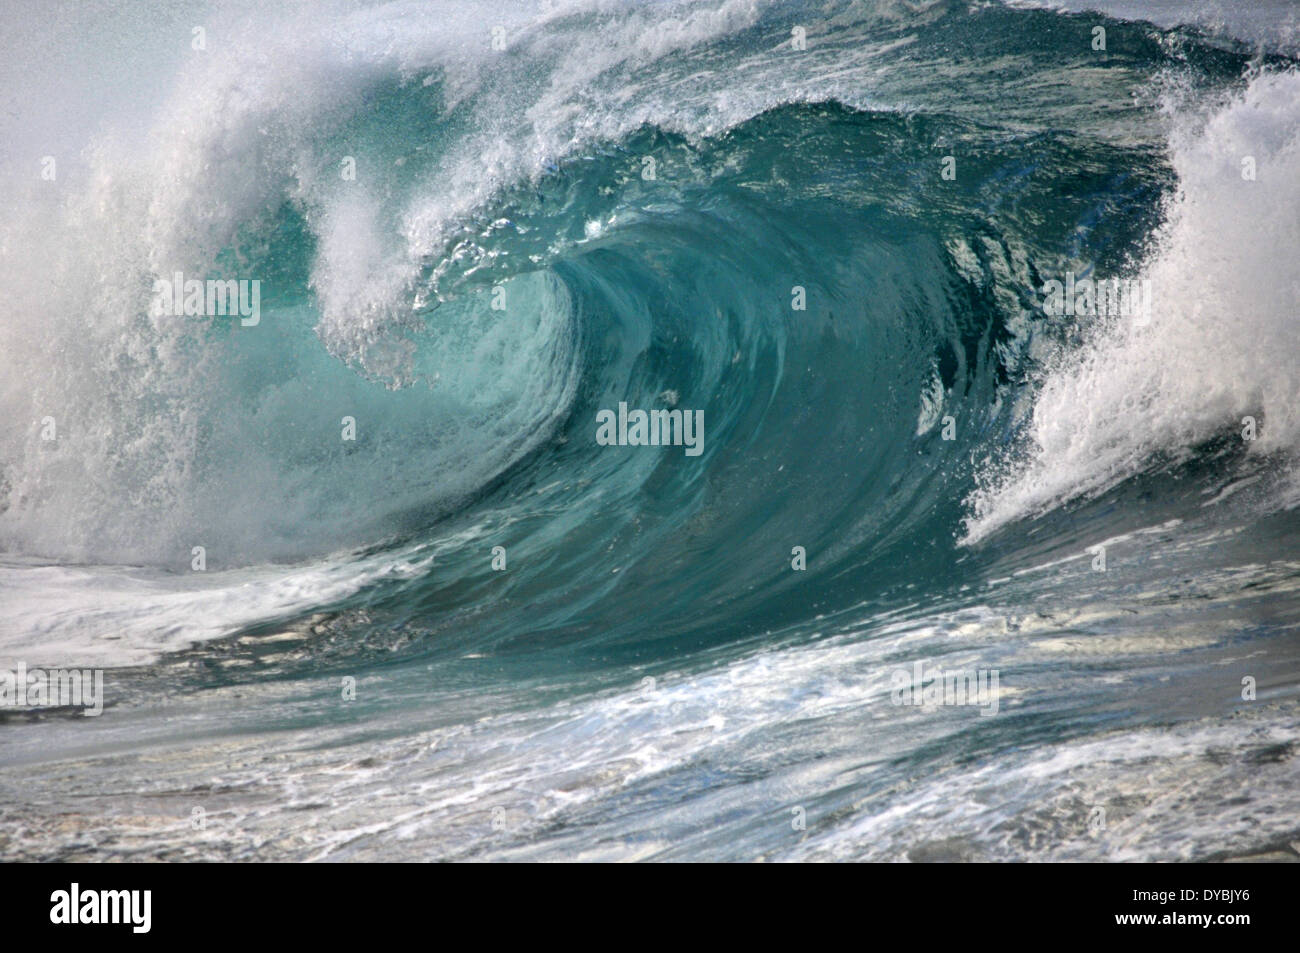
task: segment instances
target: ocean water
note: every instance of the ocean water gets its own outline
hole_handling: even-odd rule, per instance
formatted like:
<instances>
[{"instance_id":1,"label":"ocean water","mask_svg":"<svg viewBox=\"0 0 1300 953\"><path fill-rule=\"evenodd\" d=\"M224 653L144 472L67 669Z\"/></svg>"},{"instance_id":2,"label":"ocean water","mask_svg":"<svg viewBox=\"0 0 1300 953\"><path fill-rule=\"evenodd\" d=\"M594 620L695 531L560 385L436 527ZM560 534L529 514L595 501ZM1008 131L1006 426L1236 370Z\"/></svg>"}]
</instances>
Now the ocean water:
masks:
<instances>
[{"instance_id":1,"label":"ocean water","mask_svg":"<svg viewBox=\"0 0 1300 953\"><path fill-rule=\"evenodd\" d=\"M0 223L0 667L103 669L103 714L22 705L0 708L0 858L11 860L1300 860L1300 77L1295 3L664 0L495 3L401 0L379 4L7 4L0 81L0 169L8 194ZM157 314L153 282L175 275L260 281L260 320ZM620 407L703 412L700 449L598 443L598 415ZM1150 289L1142 314L1047 314L1044 288L1071 275ZM995 678L981 704L899 704L916 667Z\"/></svg>"}]
</instances>

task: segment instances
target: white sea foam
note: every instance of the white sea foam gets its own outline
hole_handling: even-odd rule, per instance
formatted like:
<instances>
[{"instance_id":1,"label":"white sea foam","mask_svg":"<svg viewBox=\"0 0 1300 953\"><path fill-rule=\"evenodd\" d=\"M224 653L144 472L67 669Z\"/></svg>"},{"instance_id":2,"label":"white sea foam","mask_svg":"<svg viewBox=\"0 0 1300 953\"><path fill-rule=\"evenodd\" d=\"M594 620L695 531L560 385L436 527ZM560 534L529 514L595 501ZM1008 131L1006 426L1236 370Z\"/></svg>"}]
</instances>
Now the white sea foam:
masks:
<instances>
[{"instance_id":1,"label":"white sea foam","mask_svg":"<svg viewBox=\"0 0 1300 953\"><path fill-rule=\"evenodd\" d=\"M1177 117L1170 148L1180 187L1141 276L1151 280L1155 296L1151 323L1118 320L1102 328L1088 347L1060 356L1045 376L1028 425L1022 458L1011 466L986 472L982 489L974 495L966 542L977 542L1011 521L1035 515L1078 496L1100 492L1141 471L1159 452L1176 455L1219 433L1244 430L1243 417L1256 417L1259 437L1248 444L1251 452L1293 454L1300 443L1300 258L1300 73L1257 75L1240 95L1208 114L1191 110ZM1245 157L1254 158L1255 180L1242 178Z\"/></svg>"}]
</instances>

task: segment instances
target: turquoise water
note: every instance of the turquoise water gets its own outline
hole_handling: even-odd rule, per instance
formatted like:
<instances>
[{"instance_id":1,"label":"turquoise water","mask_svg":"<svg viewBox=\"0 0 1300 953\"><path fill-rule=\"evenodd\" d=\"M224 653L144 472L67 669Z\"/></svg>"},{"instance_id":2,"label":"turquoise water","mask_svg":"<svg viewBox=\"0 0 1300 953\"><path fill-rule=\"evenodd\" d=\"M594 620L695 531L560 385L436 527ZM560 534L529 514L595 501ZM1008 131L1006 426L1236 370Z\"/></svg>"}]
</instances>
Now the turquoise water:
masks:
<instances>
[{"instance_id":1,"label":"turquoise water","mask_svg":"<svg viewBox=\"0 0 1300 953\"><path fill-rule=\"evenodd\" d=\"M161 58L163 75L94 132L55 190L29 183L3 225L5 411L0 422L0 665L104 667L108 707L101 717L25 710L0 715L0 853L7 858L470 859L1203 859L1296 852L1300 713L1296 308L1300 301L1300 82L1282 15L1251 23L1053 10L993 3L778 3L548 4L503 14L471 4L334 5L271 16L243 6L206 12L207 49ZM151 315L152 280L175 273L261 280L260 322ZM703 411L703 451L597 444L597 413L620 406ZM1152 283L1148 320L1044 314L1042 287L1069 274ZM996 706L896 705L896 673L923 667L999 673Z\"/></svg>"}]
</instances>

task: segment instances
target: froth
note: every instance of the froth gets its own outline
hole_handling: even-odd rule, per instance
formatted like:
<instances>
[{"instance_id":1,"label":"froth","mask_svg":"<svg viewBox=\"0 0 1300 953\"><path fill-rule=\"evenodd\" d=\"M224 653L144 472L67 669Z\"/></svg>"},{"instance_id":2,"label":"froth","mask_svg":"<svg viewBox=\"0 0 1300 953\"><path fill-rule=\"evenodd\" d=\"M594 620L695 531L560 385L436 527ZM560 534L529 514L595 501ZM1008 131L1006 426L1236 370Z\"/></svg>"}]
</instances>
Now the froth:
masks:
<instances>
[{"instance_id":1,"label":"froth","mask_svg":"<svg viewBox=\"0 0 1300 953\"><path fill-rule=\"evenodd\" d=\"M1043 376L1017 461L990 468L974 496L965 542L977 542L1008 522L1035 515L1075 497L1105 490L1149 465L1161 453L1176 453L1255 419L1259 432L1248 448L1254 453L1293 453L1300 437L1300 320L1300 263L1294 253L1300 242L1300 75L1292 72L1259 74L1232 100L1206 112L1190 109L1176 116L1170 153L1179 184L1141 276L1153 282L1153 305L1150 323L1122 320L1099 326L1091 343L1076 352L1059 355Z\"/></svg>"}]
</instances>

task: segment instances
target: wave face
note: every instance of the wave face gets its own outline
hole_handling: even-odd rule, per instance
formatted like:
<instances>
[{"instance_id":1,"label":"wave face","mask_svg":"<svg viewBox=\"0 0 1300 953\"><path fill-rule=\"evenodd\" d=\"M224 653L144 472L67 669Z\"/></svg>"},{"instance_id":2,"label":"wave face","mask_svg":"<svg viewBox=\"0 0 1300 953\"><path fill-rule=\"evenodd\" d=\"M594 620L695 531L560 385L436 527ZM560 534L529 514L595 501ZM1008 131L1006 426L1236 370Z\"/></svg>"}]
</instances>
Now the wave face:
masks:
<instances>
[{"instance_id":1,"label":"wave face","mask_svg":"<svg viewBox=\"0 0 1300 953\"><path fill-rule=\"evenodd\" d=\"M236 4L205 22L205 48L147 52L151 100L134 91L48 181L27 176L0 232L0 269L11 305L0 322L0 654L4 664L106 666L110 705L101 719L9 718L0 812L8 855L279 858L1198 859L1278 852L1297 836L1300 435L1300 79L1285 25L1145 23L1141 11L1074 12L992 3L555 2L522 8L412 1L267 12ZM153 283L176 275L260 281L260 321L156 314ZM999 673L995 718L968 707L897 705L895 674L919 665ZM701 451L599 443L598 415L620 407L702 412ZM1045 314L1044 287L1068 275L1150 288L1144 315ZM155 791L147 825L99 793L104 780ZM199 797L223 822L196 839L188 821ZM52 77L46 103L81 94L73 79ZM34 786L76 813L28 809Z\"/></svg>"}]
</instances>

